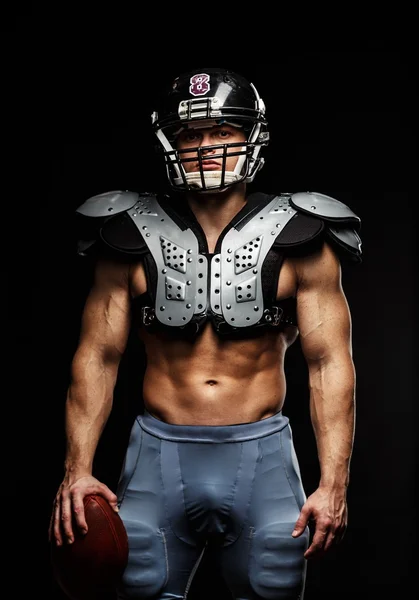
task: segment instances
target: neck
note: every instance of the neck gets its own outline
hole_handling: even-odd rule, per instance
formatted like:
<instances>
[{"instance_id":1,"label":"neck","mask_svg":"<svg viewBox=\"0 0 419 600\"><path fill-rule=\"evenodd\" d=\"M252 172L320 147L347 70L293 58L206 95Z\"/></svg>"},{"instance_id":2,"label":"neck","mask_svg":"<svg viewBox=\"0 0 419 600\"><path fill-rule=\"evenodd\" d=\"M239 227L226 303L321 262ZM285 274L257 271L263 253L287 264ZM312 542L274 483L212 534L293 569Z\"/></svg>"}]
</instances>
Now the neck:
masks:
<instances>
[{"instance_id":1,"label":"neck","mask_svg":"<svg viewBox=\"0 0 419 600\"><path fill-rule=\"evenodd\" d=\"M195 193L186 195L186 199L197 220L207 236L218 235L233 218L243 207L246 203L246 184L240 183L222 192L212 194L208 193L203 194Z\"/></svg>"}]
</instances>

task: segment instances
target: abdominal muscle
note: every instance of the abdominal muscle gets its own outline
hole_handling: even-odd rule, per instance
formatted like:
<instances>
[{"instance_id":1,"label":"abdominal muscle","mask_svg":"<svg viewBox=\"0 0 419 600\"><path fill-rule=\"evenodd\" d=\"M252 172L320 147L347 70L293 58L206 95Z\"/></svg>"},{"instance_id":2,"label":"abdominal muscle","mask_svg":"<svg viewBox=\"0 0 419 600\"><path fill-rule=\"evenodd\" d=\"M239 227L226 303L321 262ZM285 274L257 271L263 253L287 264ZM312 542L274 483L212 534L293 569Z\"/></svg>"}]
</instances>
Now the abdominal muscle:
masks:
<instances>
[{"instance_id":1,"label":"abdominal muscle","mask_svg":"<svg viewBox=\"0 0 419 600\"><path fill-rule=\"evenodd\" d=\"M218 337L209 322L201 334L193 341L168 339L164 334L150 334L142 330L140 335L144 342L147 356L147 365L143 385L143 399L145 407L153 416L168 423L190 425L225 425L257 421L273 415L281 409L285 400L286 386L284 370L284 357L287 346L296 338L295 328L287 333L267 332L262 336L251 340L226 340Z\"/></svg>"},{"instance_id":2,"label":"abdominal muscle","mask_svg":"<svg viewBox=\"0 0 419 600\"><path fill-rule=\"evenodd\" d=\"M288 327L283 331L268 329L260 336L242 340L226 339L218 335L209 321L197 336L192 339L171 336L164 333L151 333L142 326L138 331L145 347L147 364L143 382L143 403L148 412L157 418L168 423L188 425L225 425L252 422L270 417L282 409L286 393L286 383L284 369L285 350L297 339L298 331L296 327ZM293 272L285 262L281 271L281 283L278 287L278 299L289 297L295 290ZM134 296L146 291L146 279L143 266L139 263L131 273L131 289Z\"/></svg>"}]
</instances>

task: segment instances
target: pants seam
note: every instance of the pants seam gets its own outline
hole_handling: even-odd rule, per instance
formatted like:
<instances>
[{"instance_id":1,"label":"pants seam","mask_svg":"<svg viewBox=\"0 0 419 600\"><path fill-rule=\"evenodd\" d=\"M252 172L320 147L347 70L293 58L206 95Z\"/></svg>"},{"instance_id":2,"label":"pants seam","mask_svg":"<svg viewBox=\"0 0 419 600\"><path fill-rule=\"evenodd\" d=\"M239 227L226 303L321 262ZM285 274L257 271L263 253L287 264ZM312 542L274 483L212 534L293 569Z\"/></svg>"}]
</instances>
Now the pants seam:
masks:
<instances>
[{"instance_id":1,"label":"pants seam","mask_svg":"<svg viewBox=\"0 0 419 600\"><path fill-rule=\"evenodd\" d=\"M282 462L283 468L284 468L284 472L291 490L293 497L298 509L301 510L293 485L292 485L290 476L288 472L287 465L286 457L285 457L283 445L283 437L282 432L281 430L279 437L279 443Z\"/></svg>"}]
</instances>

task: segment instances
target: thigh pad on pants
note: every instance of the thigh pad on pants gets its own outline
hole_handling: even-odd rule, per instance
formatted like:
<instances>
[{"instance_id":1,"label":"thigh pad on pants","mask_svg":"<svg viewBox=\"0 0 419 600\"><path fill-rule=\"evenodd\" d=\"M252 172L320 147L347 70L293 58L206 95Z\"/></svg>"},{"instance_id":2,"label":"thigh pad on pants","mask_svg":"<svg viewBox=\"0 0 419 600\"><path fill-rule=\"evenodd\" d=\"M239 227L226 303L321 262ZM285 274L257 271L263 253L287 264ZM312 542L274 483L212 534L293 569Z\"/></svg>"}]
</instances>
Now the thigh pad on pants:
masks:
<instances>
[{"instance_id":1,"label":"thigh pad on pants","mask_svg":"<svg viewBox=\"0 0 419 600\"><path fill-rule=\"evenodd\" d=\"M298 598L302 588L303 577L306 567L306 562L303 554L307 547L309 533L308 528L299 538L292 538L290 524L277 522L267 525L258 531L252 531L249 570L249 580L254 591L262 598L269 600L294 597Z\"/></svg>"}]
</instances>

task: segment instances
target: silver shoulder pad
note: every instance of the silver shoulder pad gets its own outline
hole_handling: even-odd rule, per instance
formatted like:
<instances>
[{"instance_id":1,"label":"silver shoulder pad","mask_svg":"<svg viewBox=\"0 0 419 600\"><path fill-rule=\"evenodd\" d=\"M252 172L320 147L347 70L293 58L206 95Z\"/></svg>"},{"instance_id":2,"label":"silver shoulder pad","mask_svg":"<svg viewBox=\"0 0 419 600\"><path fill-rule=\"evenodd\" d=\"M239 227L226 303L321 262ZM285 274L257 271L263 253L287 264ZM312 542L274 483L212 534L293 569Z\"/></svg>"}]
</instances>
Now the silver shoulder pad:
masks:
<instances>
[{"instance_id":1,"label":"silver shoulder pad","mask_svg":"<svg viewBox=\"0 0 419 600\"><path fill-rule=\"evenodd\" d=\"M76 209L76 212L89 217L102 217L120 213L133 207L138 200L139 195L135 192L125 191L121 191L111 191L96 195L88 199Z\"/></svg>"},{"instance_id":2,"label":"silver shoulder pad","mask_svg":"<svg viewBox=\"0 0 419 600\"><path fill-rule=\"evenodd\" d=\"M338 244L339 243L348 249L348 250L353 251L358 255L360 255L362 250L362 242L360 237L357 232L353 229L345 228L338 228L328 227L329 234L333 240L334 238Z\"/></svg>"},{"instance_id":3,"label":"silver shoulder pad","mask_svg":"<svg viewBox=\"0 0 419 600\"><path fill-rule=\"evenodd\" d=\"M312 192L302 192L292 194L290 198L290 203L293 207L311 215L333 220L338 221L348 221L360 225L360 218L345 204L331 197L320 193Z\"/></svg>"}]
</instances>

